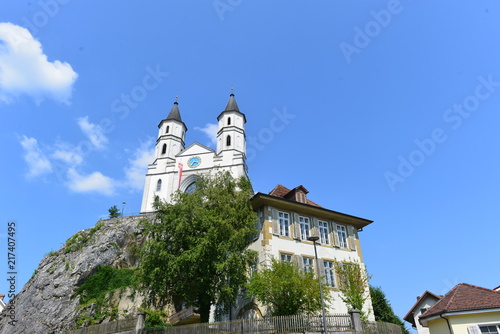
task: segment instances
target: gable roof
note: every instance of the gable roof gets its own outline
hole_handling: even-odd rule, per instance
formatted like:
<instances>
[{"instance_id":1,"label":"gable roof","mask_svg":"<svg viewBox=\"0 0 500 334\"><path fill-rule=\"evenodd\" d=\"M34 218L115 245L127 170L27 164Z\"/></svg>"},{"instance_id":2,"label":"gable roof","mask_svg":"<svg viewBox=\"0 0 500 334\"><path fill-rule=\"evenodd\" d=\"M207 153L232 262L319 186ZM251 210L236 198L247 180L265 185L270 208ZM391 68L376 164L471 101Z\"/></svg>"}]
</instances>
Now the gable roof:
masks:
<instances>
[{"instance_id":1,"label":"gable roof","mask_svg":"<svg viewBox=\"0 0 500 334\"><path fill-rule=\"evenodd\" d=\"M461 283L457 285L435 304L431 307L423 314L420 317L421 320L427 319L431 317L446 313L465 311L480 310L500 308L500 292L493 290L472 285L465 283Z\"/></svg>"},{"instance_id":2,"label":"gable roof","mask_svg":"<svg viewBox=\"0 0 500 334\"><path fill-rule=\"evenodd\" d=\"M405 316L403 319L408 322L415 326L415 320L414 316L415 312L418 308L420 308L422 302L426 300L429 296L437 301L443 297L439 296L429 291L425 291L422 295L422 296L418 297L416 302L410 310Z\"/></svg>"},{"instance_id":3,"label":"gable roof","mask_svg":"<svg viewBox=\"0 0 500 334\"><path fill-rule=\"evenodd\" d=\"M177 157L189 155L194 154L215 153L216 152L212 149L197 142L194 142L176 155Z\"/></svg>"}]
</instances>

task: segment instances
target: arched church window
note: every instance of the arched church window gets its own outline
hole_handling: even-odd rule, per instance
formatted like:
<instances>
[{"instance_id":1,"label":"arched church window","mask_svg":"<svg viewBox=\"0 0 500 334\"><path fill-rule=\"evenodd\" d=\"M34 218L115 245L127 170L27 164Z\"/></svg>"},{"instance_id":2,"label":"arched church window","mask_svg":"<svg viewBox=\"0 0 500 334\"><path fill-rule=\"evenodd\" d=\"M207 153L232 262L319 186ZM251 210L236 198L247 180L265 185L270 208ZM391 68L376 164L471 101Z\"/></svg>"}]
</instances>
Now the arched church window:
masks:
<instances>
[{"instance_id":1,"label":"arched church window","mask_svg":"<svg viewBox=\"0 0 500 334\"><path fill-rule=\"evenodd\" d=\"M169 127L167 124L166 131L167 135L169 132Z\"/></svg>"},{"instance_id":2,"label":"arched church window","mask_svg":"<svg viewBox=\"0 0 500 334\"><path fill-rule=\"evenodd\" d=\"M186 189L185 192L186 193L190 194L194 192L196 188L196 182L191 183Z\"/></svg>"},{"instance_id":3,"label":"arched church window","mask_svg":"<svg viewBox=\"0 0 500 334\"><path fill-rule=\"evenodd\" d=\"M157 182L156 191L158 191L156 192L161 191L162 181L160 178Z\"/></svg>"},{"instance_id":4,"label":"arched church window","mask_svg":"<svg viewBox=\"0 0 500 334\"><path fill-rule=\"evenodd\" d=\"M167 146L168 145L164 144L163 143L162 152L161 154L165 154L166 152Z\"/></svg>"},{"instance_id":5,"label":"arched church window","mask_svg":"<svg viewBox=\"0 0 500 334\"><path fill-rule=\"evenodd\" d=\"M231 146L231 137L229 134L226 139L226 146Z\"/></svg>"},{"instance_id":6,"label":"arched church window","mask_svg":"<svg viewBox=\"0 0 500 334\"><path fill-rule=\"evenodd\" d=\"M228 116L227 125L231 125L231 118L229 117Z\"/></svg>"}]
</instances>

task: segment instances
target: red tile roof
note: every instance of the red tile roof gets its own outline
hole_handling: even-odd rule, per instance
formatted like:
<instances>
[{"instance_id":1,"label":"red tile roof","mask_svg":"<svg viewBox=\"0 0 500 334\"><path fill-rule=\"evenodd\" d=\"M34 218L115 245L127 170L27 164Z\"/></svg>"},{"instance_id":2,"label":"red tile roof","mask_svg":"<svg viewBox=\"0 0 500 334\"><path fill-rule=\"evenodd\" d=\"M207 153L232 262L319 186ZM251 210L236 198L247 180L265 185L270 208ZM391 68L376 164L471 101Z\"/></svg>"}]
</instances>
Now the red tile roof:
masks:
<instances>
[{"instance_id":1,"label":"red tile roof","mask_svg":"<svg viewBox=\"0 0 500 334\"><path fill-rule=\"evenodd\" d=\"M480 287L465 283L461 283L457 285L435 304L431 307L423 314L419 318L424 319L441 314L446 313L463 311L489 309L496 308L500 308L500 292L493 290Z\"/></svg>"},{"instance_id":2,"label":"red tile roof","mask_svg":"<svg viewBox=\"0 0 500 334\"><path fill-rule=\"evenodd\" d=\"M287 188L279 184L270 192L269 191L269 195L277 197L282 197L283 199L285 195L290 192L290 189Z\"/></svg>"},{"instance_id":3,"label":"red tile roof","mask_svg":"<svg viewBox=\"0 0 500 334\"><path fill-rule=\"evenodd\" d=\"M301 185L291 190L279 184L270 192L269 191L269 195L277 197L290 199L286 196L294 190L298 188L301 188L306 194L308 193L307 189L306 189ZM323 207L308 199L307 200L307 204L319 207Z\"/></svg>"}]
</instances>

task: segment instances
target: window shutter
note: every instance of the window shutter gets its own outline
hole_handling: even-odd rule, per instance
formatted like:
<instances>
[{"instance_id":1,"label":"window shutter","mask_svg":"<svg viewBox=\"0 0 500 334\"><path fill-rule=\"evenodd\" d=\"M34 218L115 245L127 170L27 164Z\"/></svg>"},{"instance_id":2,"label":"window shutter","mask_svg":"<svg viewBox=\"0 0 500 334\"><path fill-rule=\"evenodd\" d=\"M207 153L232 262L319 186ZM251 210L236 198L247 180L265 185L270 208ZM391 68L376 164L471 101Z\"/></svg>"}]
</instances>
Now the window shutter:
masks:
<instances>
[{"instance_id":1,"label":"window shutter","mask_svg":"<svg viewBox=\"0 0 500 334\"><path fill-rule=\"evenodd\" d=\"M294 258L296 263L301 270L304 270L304 266L303 259L301 255L294 255Z\"/></svg>"},{"instance_id":2,"label":"window shutter","mask_svg":"<svg viewBox=\"0 0 500 334\"><path fill-rule=\"evenodd\" d=\"M319 273L321 280L322 283L325 283L325 273L324 260L322 259L318 259Z\"/></svg>"},{"instance_id":3,"label":"window shutter","mask_svg":"<svg viewBox=\"0 0 500 334\"><path fill-rule=\"evenodd\" d=\"M272 225L272 231L273 235L279 235L279 225L278 216L278 212L275 208L271 208L271 212L272 216L271 215Z\"/></svg>"},{"instance_id":4,"label":"window shutter","mask_svg":"<svg viewBox=\"0 0 500 334\"><path fill-rule=\"evenodd\" d=\"M348 229L347 227L348 233L348 245L351 250L356 250L355 241L355 237L354 228L352 225L348 225Z\"/></svg>"},{"instance_id":5,"label":"window shutter","mask_svg":"<svg viewBox=\"0 0 500 334\"><path fill-rule=\"evenodd\" d=\"M337 231L337 224L333 223L332 222L332 226L333 228L331 233L333 241L332 242L335 247L340 247L340 243Z\"/></svg>"},{"instance_id":6,"label":"window shutter","mask_svg":"<svg viewBox=\"0 0 500 334\"><path fill-rule=\"evenodd\" d=\"M319 233L319 229L318 222L317 218L313 217L311 220L311 223L310 236L315 236L320 237ZM318 239L317 243L321 243L321 239Z\"/></svg>"},{"instance_id":7,"label":"window shutter","mask_svg":"<svg viewBox=\"0 0 500 334\"><path fill-rule=\"evenodd\" d=\"M298 214L296 213L292 213L292 235L293 239L297 240L301 240L300 225L298 221Z\"/></svg>"},{"instance_id":8,"label":"window shutter","mask_svg":"<svg viewBox=\"0 0 500 334\"><path fill-rule=\"evenodd\" d=\"M469 334L481 334L481 331L478 325L470 325L469 324L468 329Z\"/></svg>"}]
</instances>

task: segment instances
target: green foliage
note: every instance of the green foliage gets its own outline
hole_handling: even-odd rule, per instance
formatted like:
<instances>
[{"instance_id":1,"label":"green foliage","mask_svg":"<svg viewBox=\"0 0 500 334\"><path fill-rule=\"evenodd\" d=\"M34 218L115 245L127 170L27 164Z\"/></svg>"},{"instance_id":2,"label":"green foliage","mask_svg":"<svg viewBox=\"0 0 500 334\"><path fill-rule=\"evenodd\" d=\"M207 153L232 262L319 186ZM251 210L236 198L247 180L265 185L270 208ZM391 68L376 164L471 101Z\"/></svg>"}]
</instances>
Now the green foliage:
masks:
<instances>
[{"instance_id":1,"label":"green foliage","mask_svg":"<svg viewBox=\"0 0 500 334\"><path fill-rule=\"evenodd\" d=\"M97 271L91 276L76 290L75 295L80 296L80 304L79 308L84 310L76 320L76 329L84 325L87 326L99 323L107 317L111 320L117 319L119 315L118 309L116 305L112 305L109 299L110 294L118 289L123 289L127 287L135 288L138 284L136 274L134 269L126 268L122 268L118 269L110 266L104 266L97 269ZM87 315L89 309L92 309L92 315Z\"/></svg>"},{"instance_id":2,"label":"green foliage","mask_svg":"<svg viewBox=\"0 0 500 334\"><path fill-rule=\"evenodd\" d=\"M114 205L108 209L109 214L109 218L114 218L121 217L122 215L120 211L116 205Z\"/></svg>"},{"instance_id":3,"label":"green foliage","mask_svg":"<svg viewBox=\"0 0 500 334\"><path fill-rule=\"evenodd\" d=\"M38 271L39 270L35 269L30 279L34 278L38 272Z\"/></svg>"},{"instance_id":4,"label":"green foliage","mask_svg":"<svg viewBox=\"0 0 500 334\"><path fill-rule=\"evenodd\" d=\"M46 253L44 257L49 257L53 256L57 254L57 251L53 251L51 250L50 252Z\"/></svg>"},{"instance_id":5,"label":"green foliage","mask_svg":"<svg viewBox=\"0 0 500 334\"><path fill-rule=\"evenodd\" d=\"M173 204L156 201L157 221L143 223L148 238L141 252L140 273L142 286L147 298L146 303L160 308L173 301L173 296L179 297L184 303L198 308L202 322L207 322L211 304L218 305L224 313L234 304L240 287L247 281L246 272L247 266L254 261L255 252L246 249L256 232L257 217L252 208L250 198L253 193L249 180L242 178L236 180L227 172L209 176L200 176L195 191L190 194L178 192L173 196Z\"/></svg>"},{"instance_id":6,"label":"green foliage","mask_svg":"<svg viewBox=\"0 0 500 334\"><path fill-rule=\"evenodd\" d=\"M97 222L95 226L90 229L88 238L90 238L99 230L104 226L104 222L100 221L98 222Z\"/></svg>"},{"instance_id":7,"label":"green foliage","mask_svg":"<svg viewBox=\"0 0 500 334\"><path fill-rule=\"evenodd\" d=\"M248 285L247 292L268 307L272 316L291 315L295 315L305 313L313 313L321 310L321 301L318 280L314 278L313 273L302 271L297 265L272 259L271 266L263 269L253 274ZM332 299L326 286L322 283L325 303Z\"/></svg>"},{"instance_id":8,"label":"green foliage","mask_svg":"<svg viewBox=\"0 0 500 334\"><path fill-rule=\"evenodd\" d=\"M154 311L150 309L139 309L143 312L146 313L145 326L144 330L163 328L170 326L170 324L165 322L164 319L166 316L166 312L164 311Z\"/></svg>"},{"instance_id":9,"label":"green foliage","mask_svg":"<svg viewBox=\"0 0 500 334\"><path fill-rule=\"evenodd\" d=\"M338 287L341 292L341 298L344 303L346 303L349 309L361 310L361 319L366 320L366 315L363 311L363 306L368 297L367 293L369 280L371 277L364 270L358 262L342 262L334 261L334 268L338 278Z\"/></svg>"},{"instance_id":10,"label":"green foliage","mask_svg":"<svg viewBox=\"0 0 500 334\"><path fill-rule=\"evenodd\" d=\"M69 253L77 250L82 249L87 240L86 235L83 234L83 231L77 233L68 239L65 244L65 253Z\"/></svg>"},{"instance_id":11,"label":"green foliage","mask_svg":"<svg viewBox=\"0 0 500 334\"><path fill-rule=\"evenodd\" d=\"M401 327L403 334L409 334L409 331L406 327L404 323L394 312L391 306L384 293L380 287L376 287L370 286L370 294L375 317L376 321L386 322L395 324Z\"/></svg>"},{"instance_id":12,"label":"green foliage","mask_svg":"<svg viewBox=\"0 0 500 334\"><path fill-rule=\"evenodd\" d=\"M104 222L100 221L93 227L88 231L81 231L77 233L68 239L65 244L65 253L70 253L82 249L97 231L101 229L104 225Z\"/></svg>"},{"instance_id":13,"label":"green foliage","mask_svg":"<svg viewBox=\"0 0 500 334\"><path fill-rule=\"evenodd\" d=\"M126 268L122 268L118 269L110 266L102 266L80 286L78 288L75 293L80 296L80 304L84 304L98 300L103 300L107 294L119 288L132 287L136 286L138 283L134 269Z\"/></svg>"}]
</instances>

